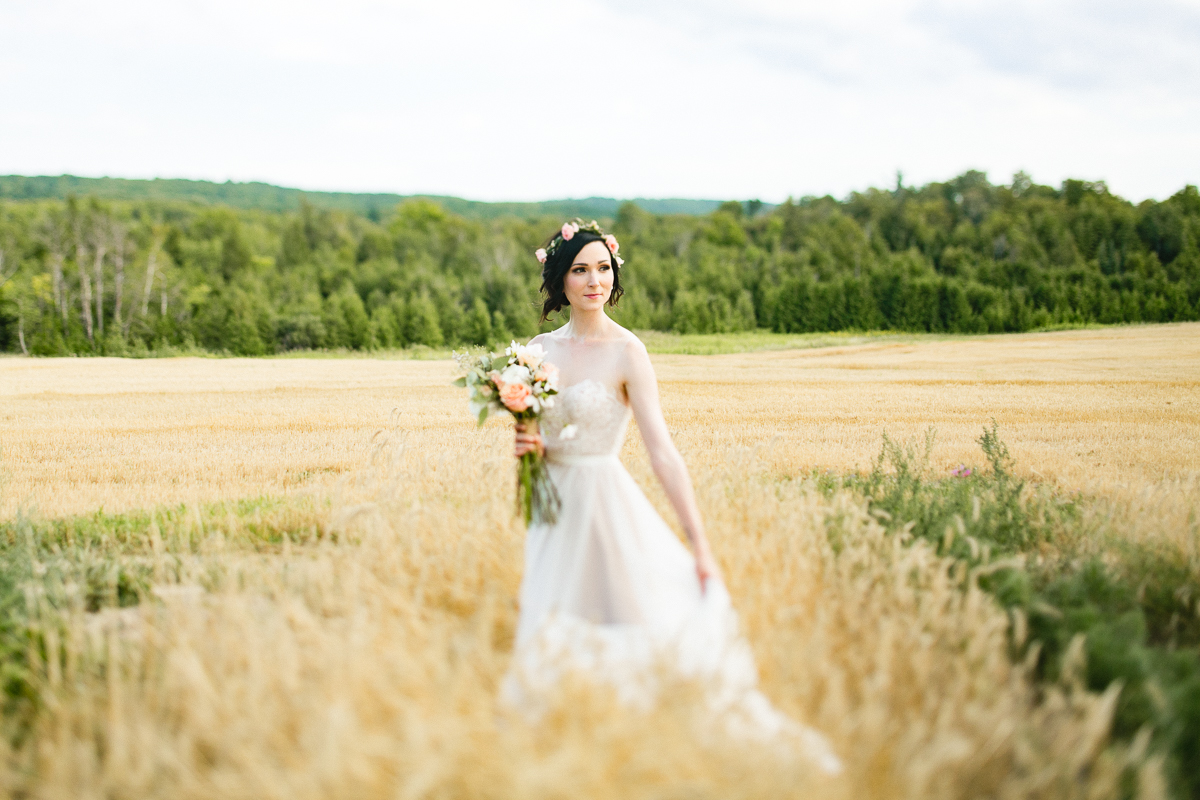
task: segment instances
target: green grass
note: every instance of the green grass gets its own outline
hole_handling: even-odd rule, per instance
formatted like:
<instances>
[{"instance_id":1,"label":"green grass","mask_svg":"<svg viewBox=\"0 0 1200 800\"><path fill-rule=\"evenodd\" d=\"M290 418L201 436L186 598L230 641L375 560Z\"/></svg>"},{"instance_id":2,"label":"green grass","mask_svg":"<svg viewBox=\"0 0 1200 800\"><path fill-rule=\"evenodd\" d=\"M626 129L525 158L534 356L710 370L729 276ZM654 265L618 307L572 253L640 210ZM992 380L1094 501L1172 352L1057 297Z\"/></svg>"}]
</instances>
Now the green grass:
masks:
<instances>
[{"instance_id":1,"label":"green grass","mask_svg":"<svg viewBox=\"0 0 1200 800\"><path fill-rule=\"evenodd\" d=\"M846 346L885 342L903 343L958 338L952 335L922 334L883 331L871 332L845 332L802 334L780 334L764 330L717 334L680 334L668 332L640 330L635 332L652 354L711 355ZM362 351L342 350L295 350L266 357L283 359L306 358L353 358L399 360L437 360L451 358L452 348L415 347L400 349ZM508 342L495 342L487 349L500 353ZM477 346L465 346L471 350L483 350ZM528 342L530 337L517 340L523 343Z\"/></svg>"},{"instance_id":2,"label":"green grass","mask_svg":"<svg viewBox=\"0 0 1200 800\"><path fill-rule=\"evenodd\" d=\"M635 331L651 353L664 354L708 355L849 346L882 343L911 343L976 338L979 334L920 333L897 331L847 331L786 334L761 329L747 332L703 334L685 334L648 330ZM1065 323L1031 330L1030 333L1068 330L1105 328L1114 326L1092 323Z\"/></svg>"},{"instance_id":3,"label":"green grass","mask_svg":"<svg viewBox=\"0 0 1200 800\"><path fill-rule=\"evenodd\" d=\"M1122 688L1113 720L1113 736L1130 741L1143 727L1152 730L1153 747L1164 755L1174 797L1200 797L1200 569L1177 549L1136 543L1103 529L1104 514L1084 513L1101 505L1099 499L1060 494L1015 478L1009 455L994 424L978 439L987 468L969 467L969 474L937 475L929 467L933 433L920 444L901 444L884 437L882 450L870 473L844 476L817 473L810 477L826 491L848 488L865 496L872 513L896 534L932 542L942 554L957 558L1011 614L1013 659L1036 658L1037 678L1050 683L1059 680L1071 642L1081 635L1086 656L1086 684L1092 691L1103 691L1116 681Z\"/></svg>"},{"instance_id":4,"label":"green grass","mask_svg":"<svg viewBox=\"0 0 1200 800\"><path fill-rule=\"evenodd\" d=\"M677 355L712 355L849 346L882 343L912 343L974 338L976 334L916 333L900 331L849 331L784 334L758 328L754 331L705 334L686 334L649 330L634 331L652 354ZM449 360L455 348L416 345L404 348L361 350L346 349L294 350L257 357L275 359L367 359L390 360ZM208 351L191 344L177 345L162 343L157 348L128 348L112 355L131 358L201 357L206 358L246 358L226 352ZM1034 329L1030 333L1115 327L1096 323L1066 323ZM501 352L508 342L491 343L489 350ZM14 353L0 353L0 357L24 357ZM467 345L456 349L480 349L475 346ZM517 339L524 343L532 337Z\"/></svg>"},{"instance_id":5,"label":"green grass","mask_svg":"<svg viewBox=\"0 0 1200 800\"><path fill-rule=\"evenodd\" d=\"M64 614L133 606L148 600L153 583L178 576L186 558L204 555L211 545L216 553L231 543L246 551L274 552L289 542L313 541L324 536L311 500L264 497L202 506L180 506L117 514L97 513L58 519L33 519L21 516L0 524L0 678L4 715L8 724L19 732L37 710L40 683L29 659L48 659L46 631L61 626Z\"/></svg>"},{"instance_id":6,"label":"green grass","mask_svg":"<svg viewBox=\"0 0 1200 800\"><path fill-rule=\"evenodd\" d=\"M716 334L680 334L669 332L644 330L635 332L652 354L711 355L846 346L886 342L905 343L963 337L958 335L922 334L886 331L795 334L781 334L763 330ZM417 345L404 348L361 350L339 349L293 350L259 357L271 359L369 359L392 360L449 360L454 348ZM177 346L164 344L157 348L146 350L129 350L120 354L124 357L141 358L199 357L204 358L245 358L227 353L211 352L192 346ZM508 343L496 341L486 348L494 352L501 352ZM477 346L468 345L456 349L484 349ZM518 339L524 344L532 337Z\"/></svg>"},{"instance_id":7,"label":"green grass","mask_svg":"<svg viewBox=\"0 0 1200 800\"><path fill-rule=\"evenodd\" d=\"M889 331L782 334L764 330L742 332L713 334L683 334L655 331L639 331L635 332L652 354L709 355L847 346L887 342L902 343L934 340L948 337L932 334L919 334Z\"/></svg>"}]
</instances>

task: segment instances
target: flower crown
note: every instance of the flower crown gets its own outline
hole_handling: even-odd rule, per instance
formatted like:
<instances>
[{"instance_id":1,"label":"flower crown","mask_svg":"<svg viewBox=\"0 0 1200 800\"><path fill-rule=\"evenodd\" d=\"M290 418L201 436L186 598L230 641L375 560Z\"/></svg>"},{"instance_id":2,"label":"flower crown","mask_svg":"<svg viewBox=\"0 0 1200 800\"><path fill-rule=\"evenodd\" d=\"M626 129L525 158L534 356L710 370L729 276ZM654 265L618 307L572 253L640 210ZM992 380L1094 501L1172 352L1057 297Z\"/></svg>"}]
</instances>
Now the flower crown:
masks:
<instances>
[{"instance_id":1,"label":"flower crown","mask_svg":"<svg viewBox=\"0 0 1200 800\"><path fill-rule=\"evenodd\" d=\"M619 244L615 236L604 232L595 220L584 224L580 217L572 221L564 223L560 231L546 246L535 251L535 256L540 263L545 264L549 256L553 255L566 241L570 241L577 232L584 231L600 236L613 256L618 267L622 266L624 262L622 258L618 256Z\"/></svg>"}]
</instances>

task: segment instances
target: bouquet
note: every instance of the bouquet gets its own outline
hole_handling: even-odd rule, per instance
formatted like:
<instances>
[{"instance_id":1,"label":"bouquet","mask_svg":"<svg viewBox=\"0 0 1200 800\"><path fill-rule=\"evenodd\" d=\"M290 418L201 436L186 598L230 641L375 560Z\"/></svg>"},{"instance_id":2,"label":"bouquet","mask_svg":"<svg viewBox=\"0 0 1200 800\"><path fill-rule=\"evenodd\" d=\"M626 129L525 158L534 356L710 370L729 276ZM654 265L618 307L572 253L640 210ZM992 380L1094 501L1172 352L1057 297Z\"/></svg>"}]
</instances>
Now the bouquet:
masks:
<instances>
[{"instance_id":1,"label":"bouquet","mask_svg":"<svg viewBox=\"0 0 1200 800\"><path fill-rule=\"evenodd\" d=\"M539 419L543 410L552 406L557 389L558 372L556 367L545 360L544 349L538 344L523 346L513 341L502 357L491 353L473 358L466 353L454 355L456 360L465 373L453 383L470 390L469 406L479 425L484 423L491 412L507 411L531 433L537 431ZM556 521L561 502L550 476L543 456L535 451L521 455L518 463L517 508L527 524L534 521L551 525Z\"/></svg>"}]
</instances>

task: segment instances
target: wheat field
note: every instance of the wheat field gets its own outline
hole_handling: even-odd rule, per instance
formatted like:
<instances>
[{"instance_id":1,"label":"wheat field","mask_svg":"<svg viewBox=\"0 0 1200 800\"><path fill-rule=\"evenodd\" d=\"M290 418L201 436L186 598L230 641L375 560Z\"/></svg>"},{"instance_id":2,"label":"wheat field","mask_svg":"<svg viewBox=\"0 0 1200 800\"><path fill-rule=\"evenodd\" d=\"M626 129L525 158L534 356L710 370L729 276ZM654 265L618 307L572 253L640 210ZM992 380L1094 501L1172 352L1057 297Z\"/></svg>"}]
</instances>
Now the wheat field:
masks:
<instances>
[{"instance_id":1,"label":"wheat field","mask_svg":"<svg viewBox=\"0 0 1200 800\"><path fill-rule=\"evenodd\" d=\"M1200 444L1200 325L1191 324L710 356L654 356L667 419L693 474L711 538L759 666L763 691L787 714L826 733L848 768L838 779L823 778L793 750L732 738L704 714L694 686L671 686L652 712L632 712L584 680L569 685L548 717L532 725L495 698L512 643L523 532L512 516L510 429L498 420L476 431L448 363L386 360L0 360L1 514L23 531L32 519L187 504L192 513L158 517L126 539L71 544L95 564L126 563L153 571L153 589L136 607L91 611L70 572L26 597L43 622L45 648L31 654L44 700L27 734L6 740L0 786L28 797L200 798L821 797L839 798L1118 797L1124 770L1142 797L1162 796L1163 778L1143 739L1115 745L1106 736L1117 692L1086 692L1078 678L1078 651L1058 685L1034 687L1028 665L1009 659L1009 617L954 563L923 543L889 535L850 492L821 493L805 474L869 468L884 430L899 440L936 429L935 470L981 460L974 440L993 417L1025 475L1068 491L1078 488L1123 508L1130 535L1163 536L1194 551ZM277 518L203 512L205 504L254 496L283 497ZM635 435L622 457L666 515ZM34 569L59 575L51 556Z\"/></svg>"},{"instance_id":2,"label":"wheat field","mask_svg":"<svg viewBox=\"0 0 1200 800\"><path fill-rule=\"evenodd\" d=\"M654 356L665 413L681 449L695 467L718 460L724 448L771 443L777 470L868 468L884 430L901 439L935 428L938 465L945 468L979 458L974 440L990 418L999 423L1020 467L1036 478L1067 488L1107 492L1200 474L1200 323L1181 324L709 356ZM18 511L53 516L283 493L330 482L354 468L376 431L398 429L420 448L460 448L474 437L449 361L293 359L0 359L0 520ZM637 458L636 436L625 454Z\"/></svg>"}]
</instances>

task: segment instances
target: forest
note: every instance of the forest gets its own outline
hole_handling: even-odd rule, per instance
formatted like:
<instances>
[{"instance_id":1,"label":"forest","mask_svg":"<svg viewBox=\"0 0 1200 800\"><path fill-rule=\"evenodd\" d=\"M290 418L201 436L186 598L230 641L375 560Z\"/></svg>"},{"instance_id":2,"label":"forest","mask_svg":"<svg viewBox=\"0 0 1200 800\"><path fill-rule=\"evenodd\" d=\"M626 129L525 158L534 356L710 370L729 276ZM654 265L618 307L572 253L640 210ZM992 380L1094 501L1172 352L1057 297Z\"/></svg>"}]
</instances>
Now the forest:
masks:
<instances>
[{"instance_id":1,"label":"forest","mask_svg":"<svg viewBox=\"0 0 1200 800\"><path fill-rule=\"evenodd\" d=\"M852 193L844 199L807 197L777 205L727 202L705 215L655 214L632 202L621 203L612 219L601 219L621 240L625 294L613 317L628 328L683 332L888 330L963 333L1012 332L1057 326L1193 320L1200 318L1200 195L1191 184L1165 201L1130 202L1111 193L1103 182L1067 180L1058 188L1036 184L1021 172L1007 185L992 185L984 173L970 171L949 181ZM0 200L0 350L38 355L144 355L179 352L260 355L307 349L370 349L495 343L536 333L539 265L532 254L563 221L558 215L463 216L430 199L408 199L383 212L365 214L301 202L295 210L250 209L171 199L114 199L71 194L64 199Z\"/></svg>"}]
</instances>

